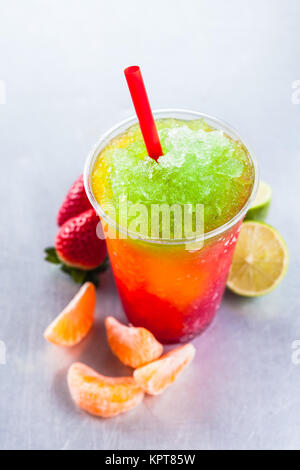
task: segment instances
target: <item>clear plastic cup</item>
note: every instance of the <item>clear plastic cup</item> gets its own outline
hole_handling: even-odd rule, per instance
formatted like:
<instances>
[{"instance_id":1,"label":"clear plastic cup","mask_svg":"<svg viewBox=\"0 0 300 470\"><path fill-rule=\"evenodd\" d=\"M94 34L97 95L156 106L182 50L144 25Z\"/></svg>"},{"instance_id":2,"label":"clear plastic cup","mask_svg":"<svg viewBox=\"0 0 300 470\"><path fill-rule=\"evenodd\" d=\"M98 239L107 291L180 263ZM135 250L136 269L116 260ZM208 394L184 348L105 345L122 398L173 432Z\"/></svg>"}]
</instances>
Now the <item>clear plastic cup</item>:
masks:
<instances>
[{"instance_id":1,"label":"clear plastic cup","mask_svg":"<svg viewBox=\"0 0 300 470\"><path fill-rule=\"evenodd\" d=\"M197 237L190 239L154 240L138 233L125 230L106 214L94 197L91 185L91 176L94 164L99 154L113 138L123 133L137 121L136 117L130 118L114 127L104 134L88 157L85 167L84 176L85 188L90 201L104 225L111 227L118 233L122 232L122 237L115 237L106 239L110 259L116 283L122 304L129 321L134 325L147 328L161 341L165 343L185 342L204 331L213 319L222 299L237 239L243 219L256 194L259 177L257 162L245 142L232 127L217 119L201 113L184 110L168 109L153 112L155 119L172 118L187 120L204 118L210 127L224 131L230 138L240 141L248 155L254 174L252 191L248 199L238 214L222 226L204 234L201 238Z\"/></svg>"}]
</instances>

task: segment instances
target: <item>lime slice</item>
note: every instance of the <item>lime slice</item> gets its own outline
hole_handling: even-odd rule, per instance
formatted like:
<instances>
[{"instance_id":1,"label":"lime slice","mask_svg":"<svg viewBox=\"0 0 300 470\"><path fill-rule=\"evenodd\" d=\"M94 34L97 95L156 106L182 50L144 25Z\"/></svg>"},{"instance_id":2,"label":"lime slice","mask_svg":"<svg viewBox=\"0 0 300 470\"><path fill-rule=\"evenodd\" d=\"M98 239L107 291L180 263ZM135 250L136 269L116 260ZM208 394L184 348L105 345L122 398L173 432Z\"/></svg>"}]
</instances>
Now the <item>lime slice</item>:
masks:
<instances>
[{"instance_id":1,"label":"lime slice","mask_svg":"<svg viewBox=\"0 0 300 470\"><path fill-rule=\"evenodd\" d=\"M245 220L264 220L267 214L270 204L272 195L272 191L271 186L264 182L262 180L259 184L258 191L255 199L251 206L246 215Z\"/></svg>"},{"instance_id":2,"label":"lime slice","mask_svg":"<svg viewBox=\"0 0 300 470\"><path fill-rule=\"evenodd\" d=\"M259 222L250 221L242 224L241 230L234 254L233 261L227 284L228 288L239 295L252 297L264 295L272 291L282 280L286 272L288 264L288 251L285 243L277 231L269 225Z\"/></svg>"}]
</instances>

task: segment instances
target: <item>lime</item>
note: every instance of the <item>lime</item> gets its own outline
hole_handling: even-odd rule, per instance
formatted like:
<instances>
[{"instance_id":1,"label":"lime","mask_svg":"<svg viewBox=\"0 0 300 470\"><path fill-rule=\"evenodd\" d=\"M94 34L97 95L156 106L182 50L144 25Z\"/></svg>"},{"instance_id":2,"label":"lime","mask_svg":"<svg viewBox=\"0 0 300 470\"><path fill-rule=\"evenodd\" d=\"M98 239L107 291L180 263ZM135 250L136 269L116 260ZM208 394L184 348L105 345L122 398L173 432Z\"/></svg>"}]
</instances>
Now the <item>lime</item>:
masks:
<instances>
[{"instance_id":1,"label":"lime","mask_svg":"<svg viewBox=\"0 0 300 470\"><path fill-rule=\"evenodd\" d=\"M264 182L262 180L259 185L257 194L255 199L251 206L246 215L245 220L264 220L267 214L270 204L272 195L272 191L271 186Z\"/></svg>"},{"instance_id":2,"label":"lime","mask_svg":"<svg viewBox=\"0 0 300 470\"><path fill-rule=\"evenodd\" d=\"M241 230L234 254L233 261L227 284L228 288L239 295L252 297L264 295L272 291L282 280L286 272L288 264L288 251L285 243L279 234L273 227L261 222L250 221L242 224Z\"/></svg>"}]
</instances>

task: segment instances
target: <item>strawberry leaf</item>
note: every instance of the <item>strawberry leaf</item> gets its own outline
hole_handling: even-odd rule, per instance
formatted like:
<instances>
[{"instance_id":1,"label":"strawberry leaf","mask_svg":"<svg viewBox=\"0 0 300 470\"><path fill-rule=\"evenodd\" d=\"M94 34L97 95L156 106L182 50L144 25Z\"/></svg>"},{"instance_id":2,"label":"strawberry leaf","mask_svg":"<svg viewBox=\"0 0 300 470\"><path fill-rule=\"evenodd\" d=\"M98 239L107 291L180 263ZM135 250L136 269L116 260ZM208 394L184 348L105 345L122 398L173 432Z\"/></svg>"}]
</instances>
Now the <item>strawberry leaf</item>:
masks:
<instances>
[{"instance_id":1,"label":"strawberry leaf","mask_svg":"<svg viewBox=\"0 0 300 470\"><path fill-rule=\"evenodd\" d=\"M61 262L58 257L56 251L54 247L49 247L44 250L46 254L45 258L44 259L49 262L55 264L61 264Z\"/></svg>"},{"instance_id":2,"label":"strawberry leaf","mask_svg":"<svg viewBox=\"0 0 300 470\"><path fill-rule=\"evenodd\" d=\"M55 264L60 265L60 269L65 273L71 276L74 282L82 284L88 281L93 283L97 288L99 284L99 274L105 272L109 265L109 260L108 255L105 259L98 267L92 270L84 270L77 268L72 267L65 264L61 261L57 255L56 251L54 247L49 247L45 249L46 257L45 255L45 260L51 263Z\"/></svg>"},{"instance_id":3,"label":"strawberry leaf","mask_svg":"<svg viewBox=\"0 0 300 470\"><path fill-rule=\"evenodd\" d=\"M86 275L86 271L75 268L62 264L61 266L61 270L66 273L69 274L76 283L81 283L81 284L85 282Z\"/></svg>"}]
</instances>

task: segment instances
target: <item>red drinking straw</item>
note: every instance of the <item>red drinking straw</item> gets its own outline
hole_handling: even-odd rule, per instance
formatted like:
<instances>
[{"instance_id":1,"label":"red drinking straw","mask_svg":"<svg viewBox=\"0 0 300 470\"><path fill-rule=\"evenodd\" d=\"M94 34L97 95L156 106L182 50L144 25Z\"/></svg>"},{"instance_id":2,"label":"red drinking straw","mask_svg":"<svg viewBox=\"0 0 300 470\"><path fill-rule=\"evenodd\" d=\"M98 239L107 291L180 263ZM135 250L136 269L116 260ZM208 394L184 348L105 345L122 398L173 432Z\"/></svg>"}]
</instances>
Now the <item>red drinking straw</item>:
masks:
<instances>
[{"instance_id":1,"label":"red drinking straw","mask_svg":"<svg viewBox=\"0 0 300 470\"><path fill-rule=\"evenodd\" d=\"M139 66L130 66L123 71L125 75L140 126L143 137L147 150L149 156L156 160L163 154L158 134L150 105L141 72Z\"/></svg>"}]
</instances>

